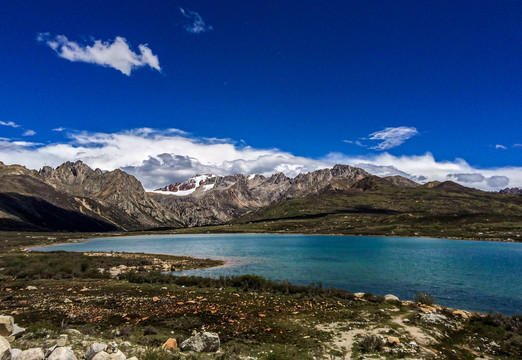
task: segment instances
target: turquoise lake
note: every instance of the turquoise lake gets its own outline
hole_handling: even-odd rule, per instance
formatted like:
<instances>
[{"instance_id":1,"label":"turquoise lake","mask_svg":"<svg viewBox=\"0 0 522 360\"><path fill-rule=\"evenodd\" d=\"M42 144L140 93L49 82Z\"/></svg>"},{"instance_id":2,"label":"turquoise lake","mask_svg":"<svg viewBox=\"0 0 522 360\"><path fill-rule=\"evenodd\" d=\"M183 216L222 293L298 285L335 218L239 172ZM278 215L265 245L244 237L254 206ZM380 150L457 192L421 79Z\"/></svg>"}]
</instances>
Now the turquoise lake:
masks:
<instances>
[{"instance_id":1,"label":"turquoise lake","mask_svg":"<svg viewBox=\"0 0 522 360\"><path fill-rule=\"evenodd\" d=\"M369 292L380 295L393 294L402 299L413 299L416 291L428 292L435 297L438 304L461 309L484 312L491 310L509 315L522 312L522 243L486 242L423 238L331 236L255 234L208 234L204 235L186 235L142 236L92 239L87 242L58 245L36 249L40 251L64 250L69 251L106 251L188 255L196 257L226 259L227 265L209 269L185 271L183 274L212 277L227 275L255 274L276 280L287 280L292 283L305 285L322 282L323 287L338 287L354 292Z\"/></svg>"}]
</instances>

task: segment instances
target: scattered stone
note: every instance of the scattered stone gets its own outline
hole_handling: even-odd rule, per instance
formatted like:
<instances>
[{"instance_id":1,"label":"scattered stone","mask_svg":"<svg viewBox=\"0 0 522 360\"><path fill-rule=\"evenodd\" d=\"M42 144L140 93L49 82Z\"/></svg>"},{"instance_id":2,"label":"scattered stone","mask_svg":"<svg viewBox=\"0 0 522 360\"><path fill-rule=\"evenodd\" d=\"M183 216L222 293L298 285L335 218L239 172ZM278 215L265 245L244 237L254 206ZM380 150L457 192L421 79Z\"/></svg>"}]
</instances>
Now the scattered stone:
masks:
<instances>
[{"instance_id":1,"label":"scattered stone","mask_svg":"<svg viewBox=\"0 0 522 360\"><path fill-rule=\"evenodd\" d=\"M359 299L363 298L365 294L364 292L356 292L358 293L354 293L354 296Z\"/></svg>"},{"instance_id":2,"label":"scattered stone","mask_svg":"<svg viewBox=\"0 0 522 360\"><path fill-rule=\"evenodd\" d=\"M400 301L400 300L397 296L390 294L388 294L384 296L385 301L390 302Z\"/></svg>"},{"instance_id":3,"label":"scattered stone","mask_svg":"<svg viewBox=\"0 0 522 360\"><path fill-rule=\"evenodd\" d=\"M176 350L178 348L177 344L177 340L174 338L169 338L162 346L163 350L164 349Z\"/></svg>"},{"instance_id":4,"label":"scattered stone","mask_svg":"<svg viewBox=\"0 0 522 360\"><path fill-rule=\"evenodd\" d=\"M56 347L56 348L47 358L47 360L77 360L73 352L70 348L64 347Z\"/></svg>"},{"instance_id":5,"label":"scattered stone","mask_svg":"<svg viewBox=\"0 0 522 360\"><path fill-rule=\"evenodd\" d=\"M10 360L11 358L11 348L9 342L2 336L0 336L0 360Z\"/></svg>"},{"instance_id":6,"label":"scattered stone","mask_svg":"<svg viewBox=\"0 0 522 360\"><path fill-rule=\"evenodd\" d=\"M67 329L66 328L65 333L71 336L82 336L82 333L79 331L75 329Z\"/></svg>"},{"instance_id":7,"label":"scattered stone","mask_svg":"<svg viewBox=\"0 0 522 360\"><path fill-rule=\"evenodd\" d=\"M16 360L43 360L44 358L44 354L41 348L32 348L24 351L22 351L17 355L16 356ZM15 358L13 355L12 359L14 360Z\"/></svg>"},{"instance_id":8,"label":"scattered stone","mask_svg":"<svg viewBox=\"0 0 522 360\"><path fill-rule=\"evenodd\" d=\"M389 336L386 341L388 345L394 346L400 344L400 339L396 337L390 336Z\"/></svg>"},{"instance_id":9,"label":"scattered stone","mask_svg":"<svg viewBox=\"0 0 522 360\"><path fill-rule=\"evenodd\" d=\"M122 270L116 267L112 267L109 269L109 273L111 277L115 277L121 274Z\"/></svg>"},{"instance_id":10,"label":"scattered stone","mask_svg":"<svg viewBox=\"0 0 522 360\"><path fill-rule=\"evenodd\" d=\"M59 347L64 347L67 343L68 339L68 335L66 334L61 334L59 338L56 345Z\"/></svg>"},{"instance_id":11,"label":"scattered stone","mask_svg":"<svg viewBox=\"0 0 522 360\"><path fill-rule=\"evenodd\" d=\"M121 344L124 346L129 347L133 345L129 342L129 341L125 341Z\"/></svg>"},{"instance_id":12,"label":"scattered stone","mask_svg":"<svg viewBox=\"0 0 522 360\"><path fill-rule=\"evenodd\" d=\"M5 337L10 336L14 329L14 320L12 316L6 316L2 315L1 317L0 315L0 336L4 336Z\"/></svg>"},{"instance_id":13,"label":"scattered stone","mask_svg":"<svg viewBox=\"0 0 522 360\"><path fill-rule=\"evenodd\" d=\"M119 350L117 350L117 351L109 355L110 360L126 360L126 357L124 353Z\"/></svg>"},{"instance_id":14,"label":"scattered stone","mask_svg":"<svg viewBox=\"0 0 522 360\"><path fill-rule=\"evenodd\" d=\"M214 333L206 332L202 332L197 334L182 342L181 346L181 350L185 351L206 352L215 352L219 350L220 344L220 340L218 334Z\"/></svg>"},{"instance_id":15,"label":"scattered stone","mask_svg":"<svg viewBox=\"0 0 522 360\"><path fill-rule=\"evenodd\" d=\"M91 344L84 356L85 360L92 360L94 356L98 353L106 350L107 349L107 345L102 343L94 343L92 344Z\"/></svg>"},{"instance_id":16,"label":"scattered stone","mask_svg":"<svg viewBox=\"0 0 522 360\"><path fill-rule=\"evenodd\" d=\"M109 343L106 350L105 351L110 354L115 353L118 351L118 347L117 343L113 341Z\"/></svg>"},{"instance_id":17,"label":"scattered stone","mask_svg":"<svg viewBox=\"0 0 522 360\"><path fill-rule=\"evenodd\" d=\"M64 303L69 304L67 303L72 303L72 300L71 300L67 298L65 300L64 298Z\"/></svg>"},{"instance_id":18,"label":"scattered stone","mask_svg":"<svg viewBox=\"0 0 522 360\"><path fill-rule=\"evenodd\" d=\"M38 288L34 286L28 286L24 289L31 291L38 290Z\"/></svg>"},{"instance_id":19,"label":"scattered stone","mask_svg":"<svg viewBox=\"0 0 522 360\"><path fill-rule=\"evenodd\" d=\"M465 312L467 311L459 310L455 310L454 312L453 310L453 315L460 317L460 318L465 320L469 318L469 313Z\"/></svg>"},{"instance_id":20,"label":"scattered stone","mask_svg":"<svg viewBox=\"0 0 522 360\"><path fill-rule=\"evenodd\" d=\"M110 360L111 356L111 355L104 351L101 351L96 354L95 355L92 359L93 360Z\"/></svg>"},{"instance_id":21,"label":"scattered stone","mask_svg":"<svg viewBox=\"0 0 522 360\"><path fill-rule=\"evenodd\" d=\"M21 352L22 354L22 350L20 349L11 349L11 359L14 360L16 356L18 356Z\"/></svg>"}]
</instances>

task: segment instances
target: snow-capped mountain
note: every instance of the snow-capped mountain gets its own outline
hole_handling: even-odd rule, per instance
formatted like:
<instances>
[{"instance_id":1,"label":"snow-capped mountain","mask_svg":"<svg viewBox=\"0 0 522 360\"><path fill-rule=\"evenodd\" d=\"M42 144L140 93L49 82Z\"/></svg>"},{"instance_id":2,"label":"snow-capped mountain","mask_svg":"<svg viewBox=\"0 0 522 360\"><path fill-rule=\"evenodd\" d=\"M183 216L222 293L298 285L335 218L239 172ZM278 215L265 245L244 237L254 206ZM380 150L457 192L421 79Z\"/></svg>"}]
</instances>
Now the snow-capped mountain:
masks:
<instances>
[{"instance_id":1,"label":"snow-capped mountain","mask_svg":"<svg viewBox=\"0 0 522 360\"><path fill-rule=\"evenodd\" d=\"M215 184L217 177L212 174L199 174L181 183L176 183L165 186L165 187L154 190L153 193L158 193L166 195L186 196L195 192L196 190L207 191L213 188Z\"/></svg>"}]
</instances>

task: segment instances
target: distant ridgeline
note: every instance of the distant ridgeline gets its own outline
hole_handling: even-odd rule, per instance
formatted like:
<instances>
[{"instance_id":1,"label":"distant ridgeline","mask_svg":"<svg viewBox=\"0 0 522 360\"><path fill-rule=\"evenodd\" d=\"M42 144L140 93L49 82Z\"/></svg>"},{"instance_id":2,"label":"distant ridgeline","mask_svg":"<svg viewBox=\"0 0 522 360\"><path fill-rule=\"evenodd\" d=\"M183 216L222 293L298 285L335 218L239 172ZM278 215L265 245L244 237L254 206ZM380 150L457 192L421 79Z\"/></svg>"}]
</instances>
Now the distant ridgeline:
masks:
<instances>
[{"instance_id":1,"label":"distant ridgeline","mask_svg":"<svg viewBox=\"0 0 522 360\"><path fill-rule=\"evenodd\" d=\"M468 188L452 182L432 182L422 185L400 176L380 178L355 167L340 165L288 178L282 173L266 177L259 175L243 175L217 176L209 174L199 175L184 182L169 185L147 193L136 178L120 170L106 172L92 169L80 161L64 163L55 169L44 167L40 171L30 170L18 165L0 165L0 230L58 231L97 231L162 229L219 225L214 231L240 231L400 235L478 238L482 239L519 240L522 228L522 197L518 196L520 189L507 189L494 193Z\"/></svg>"},{"instance_id":2,"label":"distant ridgeline","mask_svg":"<svg viewBox=\"0 0 522 360\"><path fill-rule=\"evenodd\" d=\"M511 194L522 194L522 188L515 187L513 188L506 188L499 191L500 193Z\"/></svg>"}]
</instances>

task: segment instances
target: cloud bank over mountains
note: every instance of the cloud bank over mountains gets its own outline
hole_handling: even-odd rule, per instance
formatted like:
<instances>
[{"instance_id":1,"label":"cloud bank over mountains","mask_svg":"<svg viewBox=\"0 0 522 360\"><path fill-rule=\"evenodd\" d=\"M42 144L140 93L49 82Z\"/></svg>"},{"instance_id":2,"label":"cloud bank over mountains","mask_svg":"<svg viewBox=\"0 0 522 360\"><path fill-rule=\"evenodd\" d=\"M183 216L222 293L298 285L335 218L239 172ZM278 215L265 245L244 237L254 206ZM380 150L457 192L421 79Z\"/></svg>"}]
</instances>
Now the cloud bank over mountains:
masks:
<instances>
[{"instance_id":1,"label":"cloud bank over mountains","mask_svg":"<svg viewBox=\"0 0 522 360\"><path fill-rule=\"evenodd\" d=\"M443 181L450 180L472 187L488 190L498 190L507 186L522 186L522 167L506 167L491 169L475 168L462 159L451 161L437 161L432 154L395 156L384 151L374 155L352 156L339 153L331 153L319 159L302 157L277 149L256 149L228 139L222 139L198 137L177 129L160 130L147 128L141 128L113 133L70 132L66 141L46 144L0 138L0 160L7 164L20 164L37 169L45 165L56 166L66 161L82 160L90 166L104 170L122 169L136 176L143 184L146 189L153 189L170 183L182 181L199 173L210 173L221 175L240 173L245 174L261 174L267 176L277 172L282 172L291 177L298 174L332 166L339 163L360 167L378 176L400 175L422 183L435 180Z\"/></svg>"}]
</instances>

